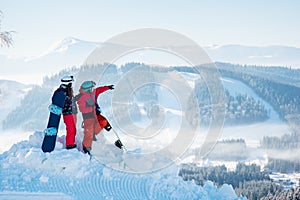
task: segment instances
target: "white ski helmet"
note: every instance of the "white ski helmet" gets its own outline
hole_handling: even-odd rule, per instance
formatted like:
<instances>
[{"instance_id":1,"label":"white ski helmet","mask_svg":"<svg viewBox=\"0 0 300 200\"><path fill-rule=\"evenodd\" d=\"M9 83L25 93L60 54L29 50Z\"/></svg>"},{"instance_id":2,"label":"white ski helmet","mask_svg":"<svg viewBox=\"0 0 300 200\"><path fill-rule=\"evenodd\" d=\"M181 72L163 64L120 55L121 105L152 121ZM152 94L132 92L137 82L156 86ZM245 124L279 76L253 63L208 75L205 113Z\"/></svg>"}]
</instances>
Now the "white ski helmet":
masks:
<instances>
[{"instance_id":1,"label":"white ski helmet","mask_svg":"<svg viewBox=\"0 0 300 200\"><path fill-rule=\"evenodd\" d=\"M67 76L63 76L65 77L61 78L61 82L65 84L72 83L74 81L74 77L71 75Z\"/></svg>"}]
</instances>

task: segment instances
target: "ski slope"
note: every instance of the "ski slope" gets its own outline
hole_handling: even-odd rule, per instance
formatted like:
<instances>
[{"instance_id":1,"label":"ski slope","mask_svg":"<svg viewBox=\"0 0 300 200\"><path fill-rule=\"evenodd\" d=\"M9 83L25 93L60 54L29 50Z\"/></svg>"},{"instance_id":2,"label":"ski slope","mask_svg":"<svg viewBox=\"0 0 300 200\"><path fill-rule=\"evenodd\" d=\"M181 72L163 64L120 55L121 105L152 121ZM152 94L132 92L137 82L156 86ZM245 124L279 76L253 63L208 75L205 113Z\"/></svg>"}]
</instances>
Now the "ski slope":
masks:
<instances>
[{"instance_id":1,"label":"ski slope","mask_svg":"<svg viewBox=\"0 0 300 200\"><path fill-rule=\"evenodd\" d=\"M182 180L178 175L178 166L174 165L156 172L140 174L128 173L112 169L102 164L96 159L92 158L76 149L69 150L63 149L64 136L58 138L55 150L51 153L44 153L40 150L43 132L36 132L30 135L29 140L20 142L15 144L7 151L0 155L0 199L59 199L162 199L240 199L244 199L237 197L231 186L225 184L218 189L212 182L208 182L202 187L195 184L191 181L187 182ZM134 163L137 165L143 165L143 163Z\"/></svg>"},{"instance_id":2,"label":"ski slope","mask_svg":"<svg viewBox=\"0 0 300 200\"><path fill-rule=\"evenodd\" d=\"M270 104L261 98L249 87L245 84L239 81L233 79L227 78L223 78L222 80L224 87L228 90L230 94L234 96L238 94L238 93L242 94L246 94L251 97L253 97L256 101L260 101L265 107L269 112L270 118L266 121L260 123L256 123L248 125L230 126L224 127L222 135L223 138L244 138L248 146L256 147L259 145L259 141L265 136L277 136L279 137L285 134L290 132L287 124L281 120L280 120L279 116Z\"/></svg>"},{"instance_id":3,"label":"ski slope","mask_svg":"<svg viewBox=\"0 0 300 200\"><path fill-rule=\"evenodd\" d=\"M246 94L251 97L252 97L257 101L261 101L264 105L266 110L268 110L270 114L270 119L267 121L270 122L276 122L280 123L282 122L279 117L279 116L273 108L269 103L265 101L261 98L248 86L240 81L229 78L222 78L222 81L224 86L232 96L236 96L239 94Z\"/></svg>"},{"instance_id":4,"label":"ski slope","mask_svg":"<svg viewBox=\"0 0 300 200\"><path fill-rule=\"evenodd\" d=\"M256 101L260 101L265 107L269 112L270 118L263 122L246 125L230 126L224 126L221 134L220 135L221 139L230 139L234 138L237 139L242 138L246 140L247 146L255 147L259 146L260 140L265 136L277 136L279 137L285 134L290 132L288 125L279 118L279 116L270 104L257 95L253 90L253 89L248 86L240 81L225 77L220 77L225 90L226 88L230 94L230 95L235 96L238 94L246 94L250 97L253 97ZM200 77L198 74L188 73L180 73L187 81L191 87L195 87L195 81Z\"/></svg>"}]
</instances>

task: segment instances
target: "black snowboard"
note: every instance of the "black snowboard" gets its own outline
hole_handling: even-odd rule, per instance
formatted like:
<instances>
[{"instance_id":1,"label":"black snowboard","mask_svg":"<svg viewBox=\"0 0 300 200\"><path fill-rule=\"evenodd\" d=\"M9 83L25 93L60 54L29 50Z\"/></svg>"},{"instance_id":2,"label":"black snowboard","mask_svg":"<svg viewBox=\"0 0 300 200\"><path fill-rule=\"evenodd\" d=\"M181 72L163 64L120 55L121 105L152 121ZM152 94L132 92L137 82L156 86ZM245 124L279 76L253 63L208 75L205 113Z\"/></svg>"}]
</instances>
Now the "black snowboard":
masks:
<instances>
[{"instance_id":1,"label":"black snowboard","mask_svg":"<svg viewBox=\"0 0 300 200\"><path fill-rule=\"evenodd\" d=\"M60 121L62 109L63 109L66 96L66 93L63 91L55 91L52 97L52 104L49 106L50 114L47 127L44 132L45 134L44 139L42 144L42 148L43 152L49 152L53 151L55 147L56 139Z\"/></svg>"}]
</instances>

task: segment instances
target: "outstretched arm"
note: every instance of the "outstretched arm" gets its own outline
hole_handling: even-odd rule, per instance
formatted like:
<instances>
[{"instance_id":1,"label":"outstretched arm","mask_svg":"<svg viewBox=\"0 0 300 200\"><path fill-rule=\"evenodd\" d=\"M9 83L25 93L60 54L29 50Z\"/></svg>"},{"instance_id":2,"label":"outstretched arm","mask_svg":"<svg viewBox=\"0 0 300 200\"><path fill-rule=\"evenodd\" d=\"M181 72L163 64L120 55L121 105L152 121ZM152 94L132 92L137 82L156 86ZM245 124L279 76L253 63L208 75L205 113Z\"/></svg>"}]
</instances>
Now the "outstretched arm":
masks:
<instances>
[{"instance_id":1,"label":"outstretched arm","mask_svg":"<svg viewBox=\"0 0 300 200\"><path fill-rule=\"evenodd\" d=\"M95 90L95 94L97 98L98 96L98 95L108 90L113 90L114 89L114 85L108 85L110 86L105 86L97 87Z\"/></svg>"}]
</instances>

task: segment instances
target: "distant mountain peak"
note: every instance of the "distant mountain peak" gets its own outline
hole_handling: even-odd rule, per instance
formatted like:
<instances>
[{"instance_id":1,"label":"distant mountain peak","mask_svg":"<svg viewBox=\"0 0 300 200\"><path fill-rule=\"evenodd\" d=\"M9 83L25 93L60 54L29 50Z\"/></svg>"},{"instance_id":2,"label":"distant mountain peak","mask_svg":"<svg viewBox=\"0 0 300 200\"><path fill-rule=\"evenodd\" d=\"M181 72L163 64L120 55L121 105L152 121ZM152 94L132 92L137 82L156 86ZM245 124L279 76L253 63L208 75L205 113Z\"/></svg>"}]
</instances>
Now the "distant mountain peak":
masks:
<instances>
[{"instance_id":1,"label":"distant mountain peak","mask_svg":"<svg viewBox=\"0 0 300 200\"><path fill-rule=\"evenodd\" d=\"M46 51L48 53L43 53L43 55L47 54L51 52L63 52L67 50L68 50L69 46L80 42L85 42L74 37L69 37L71 36L67 37L63 39L58 41L51 47Z\"/></svg>"},{"instance_id":2,"label":"distant mountain peak","mask_svg":"<svg viewBox=\"0 0 300 200\"><path fill-rule=\"evenodd\" d=\"M72 43L71 44L74 43L75 43L79 41L83 41L79 39L71 36L67 36L69 37L65 37L65 38L61 40L60 39L61 43L65 43L67 44L70 43L68 44Z\"/></svg>"},{"instance_id":3,"label":"distant mountain peak","mask_svg":"<svg viewBox=\"0 0 300 200\"><path fill-rule=\"evenodd\" d=\"M86 41L70 36L68 36L56 42L49 48L38 56L32 57L25 59L25 61L30 61L36 59L41 58L47 55L55 53L64 53L68 51L71 47L78 44L79 45L90 45L95 47L100 43L94 42Z\"/></svg>"}]
</instances>

